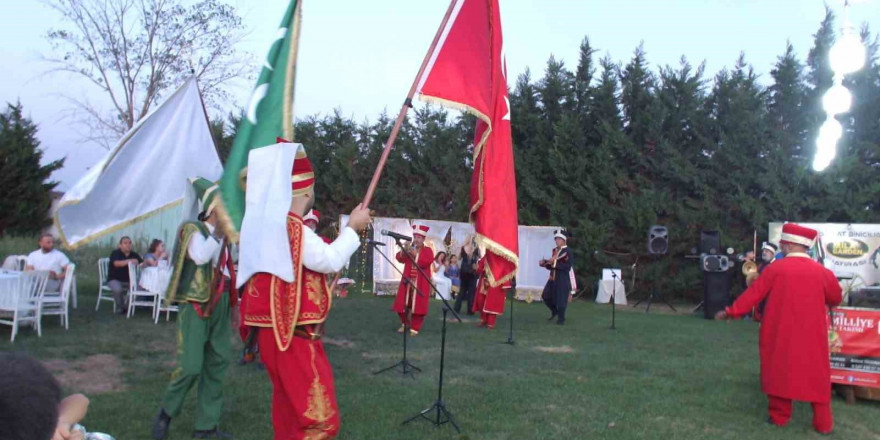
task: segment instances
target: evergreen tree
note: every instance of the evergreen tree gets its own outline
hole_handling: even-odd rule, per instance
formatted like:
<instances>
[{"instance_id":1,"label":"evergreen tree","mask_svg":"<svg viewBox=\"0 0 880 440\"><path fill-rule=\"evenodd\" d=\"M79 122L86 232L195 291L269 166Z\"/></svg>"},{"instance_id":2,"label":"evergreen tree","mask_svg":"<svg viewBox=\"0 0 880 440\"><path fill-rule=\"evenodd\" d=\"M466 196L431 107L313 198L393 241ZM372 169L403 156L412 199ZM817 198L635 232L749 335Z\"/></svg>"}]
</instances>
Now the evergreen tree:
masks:
<instances>
[{"instance_id":1,"label":"evergreen tree","mask_svg":"<svg viewBox=\"0 0 880 440\"><path fill-rule=\"evenodd\" d=\"M0 236L7 234L21 235L37 233L52 222L48 216L51 203L51 191L57 186L57 182L48 181L53 171L63 168L64 159L57 160L41 166L43 154L36 136L38 127L28 118L24 117L21 104L7 104L6 112L0 113L0 187L4 196L0 199Z\"/></svg>"}]
</instances>

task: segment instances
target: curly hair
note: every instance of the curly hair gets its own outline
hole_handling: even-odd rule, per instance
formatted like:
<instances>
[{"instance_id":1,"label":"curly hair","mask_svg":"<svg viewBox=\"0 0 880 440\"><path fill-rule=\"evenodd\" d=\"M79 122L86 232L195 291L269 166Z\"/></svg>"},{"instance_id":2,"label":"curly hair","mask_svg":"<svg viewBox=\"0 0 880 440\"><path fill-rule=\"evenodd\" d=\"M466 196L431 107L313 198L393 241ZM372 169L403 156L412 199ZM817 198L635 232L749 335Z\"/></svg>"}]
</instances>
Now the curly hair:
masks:
<instances>
[{"instance_id":1,"label":"curly hair","mask_svg":"<svg viewBox=\"0 0 880 440\"><path fill-rule=\"evenodd\" d=\"M2 437L9 440L50 440L58 423L58 406L61 400L61 389L57 381L40 362L22 353L0 353L0 385L0 423L3 432Z\"/></svg>"}]
</instances>

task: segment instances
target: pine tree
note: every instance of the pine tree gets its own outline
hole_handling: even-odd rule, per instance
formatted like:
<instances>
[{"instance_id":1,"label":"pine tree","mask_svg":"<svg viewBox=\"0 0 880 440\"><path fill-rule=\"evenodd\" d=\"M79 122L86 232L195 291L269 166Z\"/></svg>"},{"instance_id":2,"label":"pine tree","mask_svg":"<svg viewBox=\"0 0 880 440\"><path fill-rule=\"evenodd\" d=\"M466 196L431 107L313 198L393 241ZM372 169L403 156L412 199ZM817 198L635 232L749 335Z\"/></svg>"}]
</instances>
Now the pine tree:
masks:
<instances>
[{"instance_id":1,"label":"pine tree","mask_svg":"<svg viewBox=\"0 0 880 440\"><path fill-rule=\"evenodd\" d=\"M36 136L38 128L29 118L24 117L21 104L7 104L6 112L0 113L0 190L4 194L0 201L0 236L7 234L19 235L37 233L51 222L48 215L51 202L51 191L57 186L57 182L48 181L53 171L63 168L64 159L57 160L41 166L43 154Z\"/></svg>"}]
</instances>

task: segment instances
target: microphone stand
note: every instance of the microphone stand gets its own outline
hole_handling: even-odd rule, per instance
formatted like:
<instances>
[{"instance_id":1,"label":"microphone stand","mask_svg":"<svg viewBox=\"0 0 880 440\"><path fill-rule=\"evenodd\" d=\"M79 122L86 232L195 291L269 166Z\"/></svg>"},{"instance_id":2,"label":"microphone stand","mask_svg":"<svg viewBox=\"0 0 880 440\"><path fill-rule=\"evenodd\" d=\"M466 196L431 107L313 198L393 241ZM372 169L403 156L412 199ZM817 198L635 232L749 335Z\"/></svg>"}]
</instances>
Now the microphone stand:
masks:
<instances>
[{"instance_id":1,"label":"microphone stand","mask_svg":"<svg viewBox=\"0 0 880 440\"><path fill-rule=\"evenodd\" d=\"M613 283L611 299L612 307L612 321L611 325L610 330L616 330L615 322L616 318L616 288L617 274L612 269L612 283Z\"/></svg>"},{"instance_id":2,"label":"microphone stand","mask_svg":"<svg viewBox=\"0 0 880 440\"><path fill-rule=\"evenodd\" d=\"M405 376L408 375L414 379L414 371L422 372L422 370L408 361L407 356L407 345L409 329L409 319L404 321L403 344L403 358L398 362L388 367L373 372L373 375L377 375L382 373L400 368L400 372ZM402 277L401 279L408 284L411 284L411 280L404 275L401 270L397 268L385 253L381 251L375 244L373 247Z\"/></svg>"},{"instance_id":3,"label":"microphone stand","mask_svg":"<svg viewBox=\"0 0 880 440\"><path fill-rule=\"evenodd\" d=\"M444 296L440 294L433 282L418 265L414 257L407 252L402 252L417 269L420 275L427 280L432 289L432 292L437 294L443 302L443 318L441 334L441 345L440 368L438 382L438 397L432 405L406 420L402 424L407 424L419 418L423 418L429 421L434 425L438 427L443 424L450 422L457 432L461 432L459 427L454 420L453 414L447 409L443 397L443 383L445 359L445 352L447 325L447 316L450 312L461 324L461 319ZM394 237L399 247L403 248L399 238Z\"/></svg>"},{"instance_id":4,"label":"microphone stand","mask_svg":"<svg viewBox=\"0 0 880 440\"><path fill-rule=\"evenodd\" d=\"M516 292L515 286L512 286L510 290L511 292L509 299L510 303L510 307L509 330L508 339L503 343L510 345L515 345L515 341L513 335L514 317L513 312L514 314L515 290Z\"/></svg>"}]
</instances>

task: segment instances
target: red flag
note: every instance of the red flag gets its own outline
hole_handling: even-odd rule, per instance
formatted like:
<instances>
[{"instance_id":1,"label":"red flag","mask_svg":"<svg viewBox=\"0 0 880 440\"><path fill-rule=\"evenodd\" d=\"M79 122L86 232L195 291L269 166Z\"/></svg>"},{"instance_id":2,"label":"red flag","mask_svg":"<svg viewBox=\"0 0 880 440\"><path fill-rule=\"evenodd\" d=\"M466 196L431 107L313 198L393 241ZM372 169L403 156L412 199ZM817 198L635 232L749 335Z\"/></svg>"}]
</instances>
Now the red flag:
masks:
<instances>
[{"instance_id":1,"label":"red flag","mask_svg":"<svg viewBox=\"0 0 880 440\"><path fill-rule=\"evenodd\" d=\"M419 81L420 99L469 112L477 117L474 144L474 172L472 177L470 219L474 223L478 242L486 246L490 283L494 288L515 276L518 265L518 226L516 188L505 60L498 0L454 0L452 12L429 59L429 64Z\"/></svg>"}]
</instances>

